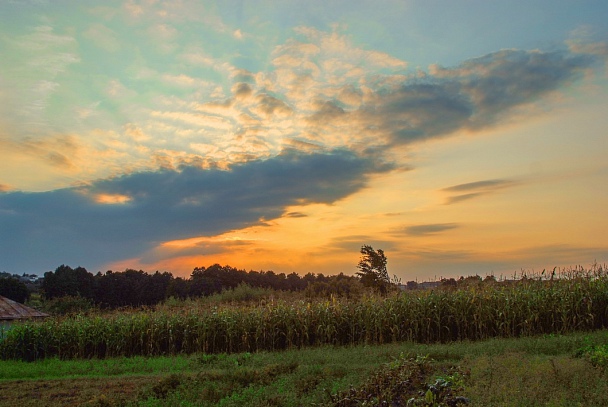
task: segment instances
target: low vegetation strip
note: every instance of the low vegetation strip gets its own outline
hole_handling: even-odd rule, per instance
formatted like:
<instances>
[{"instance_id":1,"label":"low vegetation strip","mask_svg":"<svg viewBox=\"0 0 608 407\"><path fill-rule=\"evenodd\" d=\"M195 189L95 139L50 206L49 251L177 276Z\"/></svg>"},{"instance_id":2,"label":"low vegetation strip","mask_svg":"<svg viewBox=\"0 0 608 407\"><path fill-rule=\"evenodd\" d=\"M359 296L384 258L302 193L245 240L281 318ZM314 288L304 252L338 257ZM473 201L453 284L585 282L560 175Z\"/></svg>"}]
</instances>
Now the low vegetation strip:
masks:
<instances>
[{"instance_id":1,"label":"low vegetation strip","mask_svg":"<svg viewBox=\"0 0 608 407\"><path fill-rule=\"evenodd\" d=\"M0 344L0 358L31 361L52 357L64 359L170 355L176 354L268 351L325 345L382 344L399 341L426 343L487 339L493 337L515 337L608 328L608 275L604 274L551 281L526 280L508 283L476 285L464 289L405 292L399 295L384 297L367 297L357 301L334 299L327 301L272 302L253 306L227 306L191 308L183 312L151 311L113 314L109 316L81 316L20 324L6 332Z\"/></svg>"},{"instance_id":2,"label":"low vegetation strip","mask_svg":"<svg viewBox=\"0 0 608 407\"><path fill-rule=\"evenodd\" d=\"M501 339L473 342L467 341L444 344L424 344L404 343L375 346L329 346L274 352L182 355L167 357L108 358L103 360L62 360L51 358L32 363L20 361L0 361L0 405L10 407L66 406L143 407L180 406L221 407L315 406L320 407L360 405L465 406L496 406L572 406L599 407L608 405L608 375L589 356L604 348L608 341L608 329L593 332Z\"/></svg>"}]
</instances>

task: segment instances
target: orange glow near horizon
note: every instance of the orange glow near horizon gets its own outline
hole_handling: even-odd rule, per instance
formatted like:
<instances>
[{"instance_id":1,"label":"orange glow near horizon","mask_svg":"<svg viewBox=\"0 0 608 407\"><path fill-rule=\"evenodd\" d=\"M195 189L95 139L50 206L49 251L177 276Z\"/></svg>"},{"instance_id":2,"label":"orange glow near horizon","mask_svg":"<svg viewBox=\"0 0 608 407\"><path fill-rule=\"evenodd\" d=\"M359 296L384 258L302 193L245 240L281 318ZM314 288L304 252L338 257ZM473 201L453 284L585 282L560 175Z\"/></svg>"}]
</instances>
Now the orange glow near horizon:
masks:
<instances>
[{"instance_id":1,"label":"orange glow near horizon","mask_svg":"<svg viewBox=\"0 0 608 407\"><path fill-rule=\"evenodd\" d=\"M598 190L595 199L589 193L595 185L601 185L605 170L601 161L593 160L575 165L564 165L563 152L555 149L539 163L521 154L511 143L526 143L534 134L532 154L553 140L541 128L560 126L568 117L539 122L530 128L538 133L524 133L521 127L512 125L481 137L470 136L463 139L425 143L410 161L413 169L409 171L396 171L369 179L369 186L333 205L315 204L287 207L283 217L257 225L211 237L195 237L161 243L146 256L115 264L141 267L146 270L166 270L183 277L189 276L193 268L217 263L247 270L271 270L288 273L355 274L360 248L364 243L385 250L389 261L389 272L404 280L423 280L455 273L462 275L491 273L509 275L521 270L574 266L587 256L589 265L595 260L591 253L599 247L598 238L608 226L608 220L604 215L605 193ZM501 179L508 173L513 183L496 189L475 190L480 196L450 204L448 198L468 191L452 193L445 188L486 179ZM444 230L413 233L411 227L449 225ZM585 147L600 154L600 145ZM580 183L580 174L584 174L588 182ZM564 234L568 234L568 243L564 244ZM451 171L456 165L458 173ZM493 169L487 170L490 161ZM574 210L576 217L569 216Z\"/></svg>"}]
</instances>

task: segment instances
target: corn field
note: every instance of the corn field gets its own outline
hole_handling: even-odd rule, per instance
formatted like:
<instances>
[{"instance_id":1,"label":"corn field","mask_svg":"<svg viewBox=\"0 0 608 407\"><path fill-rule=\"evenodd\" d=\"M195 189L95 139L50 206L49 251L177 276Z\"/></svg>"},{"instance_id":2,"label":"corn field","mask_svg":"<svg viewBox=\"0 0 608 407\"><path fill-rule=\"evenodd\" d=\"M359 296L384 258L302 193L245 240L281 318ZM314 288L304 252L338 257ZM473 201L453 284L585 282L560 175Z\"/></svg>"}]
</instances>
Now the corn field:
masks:
<instances>
[{"instance_id":1,"label":"corn field","mask_svg":"<svg viewBox=\"0 0 608 407\"><path fill-rule=\"evenodd\" d=\"M97 316L80 316L19 324L3 334L5 339L0 339L0 358L32 361L52 357L63 359L169 355L175 354L267 351L325 345L381 344L398 341L410 341L424 343L485 339L495 337L513 337L608 328L608 273L600 268L591 273L552 280L524 280L508 283L486 284L454 290L412 291L389 297L367 297L357 301L337 300L310 302L293 302L281 301L251 306L229 306L192 308L174 312L160 311L136 312Z\"/></svg>"}]
</instances>

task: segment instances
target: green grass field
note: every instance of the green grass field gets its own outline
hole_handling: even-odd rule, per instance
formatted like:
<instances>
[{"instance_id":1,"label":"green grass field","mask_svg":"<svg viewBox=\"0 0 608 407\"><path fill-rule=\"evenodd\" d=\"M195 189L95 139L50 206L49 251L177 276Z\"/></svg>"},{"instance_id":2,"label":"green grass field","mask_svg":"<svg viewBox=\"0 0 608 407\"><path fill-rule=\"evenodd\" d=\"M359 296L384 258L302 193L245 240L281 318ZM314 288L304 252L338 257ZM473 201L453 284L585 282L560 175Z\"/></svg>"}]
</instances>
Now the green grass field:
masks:
<instances>
[{"instance_id":1,"label":"green grass field","mask_svg":"<svg viewBox=\"0 0 608 407\"><path fill-rule=\"evenodd\" d=\"M19 324L4 332L0 341L0 406L287 406L519 406L608 406L608 276L603 268L592 273L577 273L558 280L529 279L506 283L481 283L455 288L397 293L387 296L367 295L354 300L335 297L311 300L289 293L260 292L251 298L251 288L240 287L238 292L227 292L213 298L182 301L171 300L153 309L135 309L107 312L99 310Z\"/></svg>"},{"instance_id":2,"label":"green grass field","mask_svg":"<svg viewBox=\"0 0 608 407\"><path fill-rule=\"evenodd\" d=\"M390 397L395 402L395 388L401 400L417 399L418 405L447 405L438 400L433 404L421 404L428 389L438 379L451 379L453 393L469 399L471 406L608 406L608 378L605 368L592 359L608 345L608 330L594 332L509 339L495 339L473 342L468 341L431 345L404 343L371 346L321 347L308 349L271 352L224 354L197 354L168 357L143 357L78 360L48 359L36 362L0 361L0 406L41 406L79 405L98 406L280 406L381 405L381 396ZM419 377L411 377L412 364L416 366L416 358L425 360L423 368L415 371ZM409 379L417 387L409 388L402 383Z\"/></svg>"}]
</instances>

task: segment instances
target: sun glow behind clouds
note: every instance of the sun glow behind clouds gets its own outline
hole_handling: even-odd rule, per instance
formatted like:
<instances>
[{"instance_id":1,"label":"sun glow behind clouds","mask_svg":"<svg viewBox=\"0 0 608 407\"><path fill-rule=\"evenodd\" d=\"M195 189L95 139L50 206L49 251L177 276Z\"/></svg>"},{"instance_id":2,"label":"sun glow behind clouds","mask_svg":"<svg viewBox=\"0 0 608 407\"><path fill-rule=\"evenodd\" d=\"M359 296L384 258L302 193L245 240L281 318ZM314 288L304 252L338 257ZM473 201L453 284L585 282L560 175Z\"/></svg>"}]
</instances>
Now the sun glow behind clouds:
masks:
<instances>
[{"instance_id":1,"label":"sun glow behind clouds","mask_svg":"<svg viewBox=\"0 0 608 407\"><path fill-rule=\"evenodd\" d=\"M361 244L370 244L388 253L391 270L405 278L434 267L471 266L471 272L536 266L532 248L541 247L547 262L559 258L559 248L584 261L608 252L605 239L607 194L600 186L608 183L606 164L606 39L606 5L544 3L557 12L540 14L524 2L470 8L444 3L386 1L383 6L324 4L322 14L316 1L267 5L177 1L108 0L103 7L70 7L62 2L0 2L0 16L11 16L0 28L0 53L12 64L0 64L0 242L0 267L16 272L42 270L64 263L92 267L163 269L185 275L194 267L217 263L282 272L353 272ZM439 12L448 4L452 13ZM30 255L35 246L39 259Z\"/></svg>"},{"instance_id":2,"label":"sun glow behind clouds","mask_svg":"<svg viewBox=\"0 0 608 407\"><path fill-rule=\"evenodd\" d=\"M132 199L130 196L118 194L99 194L95 196L95 202L102 204L125 204L129 203Z\"/></svg>"},{"instance_id":3,"label":"sun glow behind clouds","mask_svg":"<svg viewBox=\"0 0 608 407\"><path fill-rule=\"evenodd\" d=\"M186 249L199 247L205 244L218 244L220 245L225 244L254 241L255 239L244 238L240 236L233 236L231 232L228 234L211 237L196 237L185 239L174 240L162 243L159 247L171 249Z\"/></svg>"}]
</instances>

